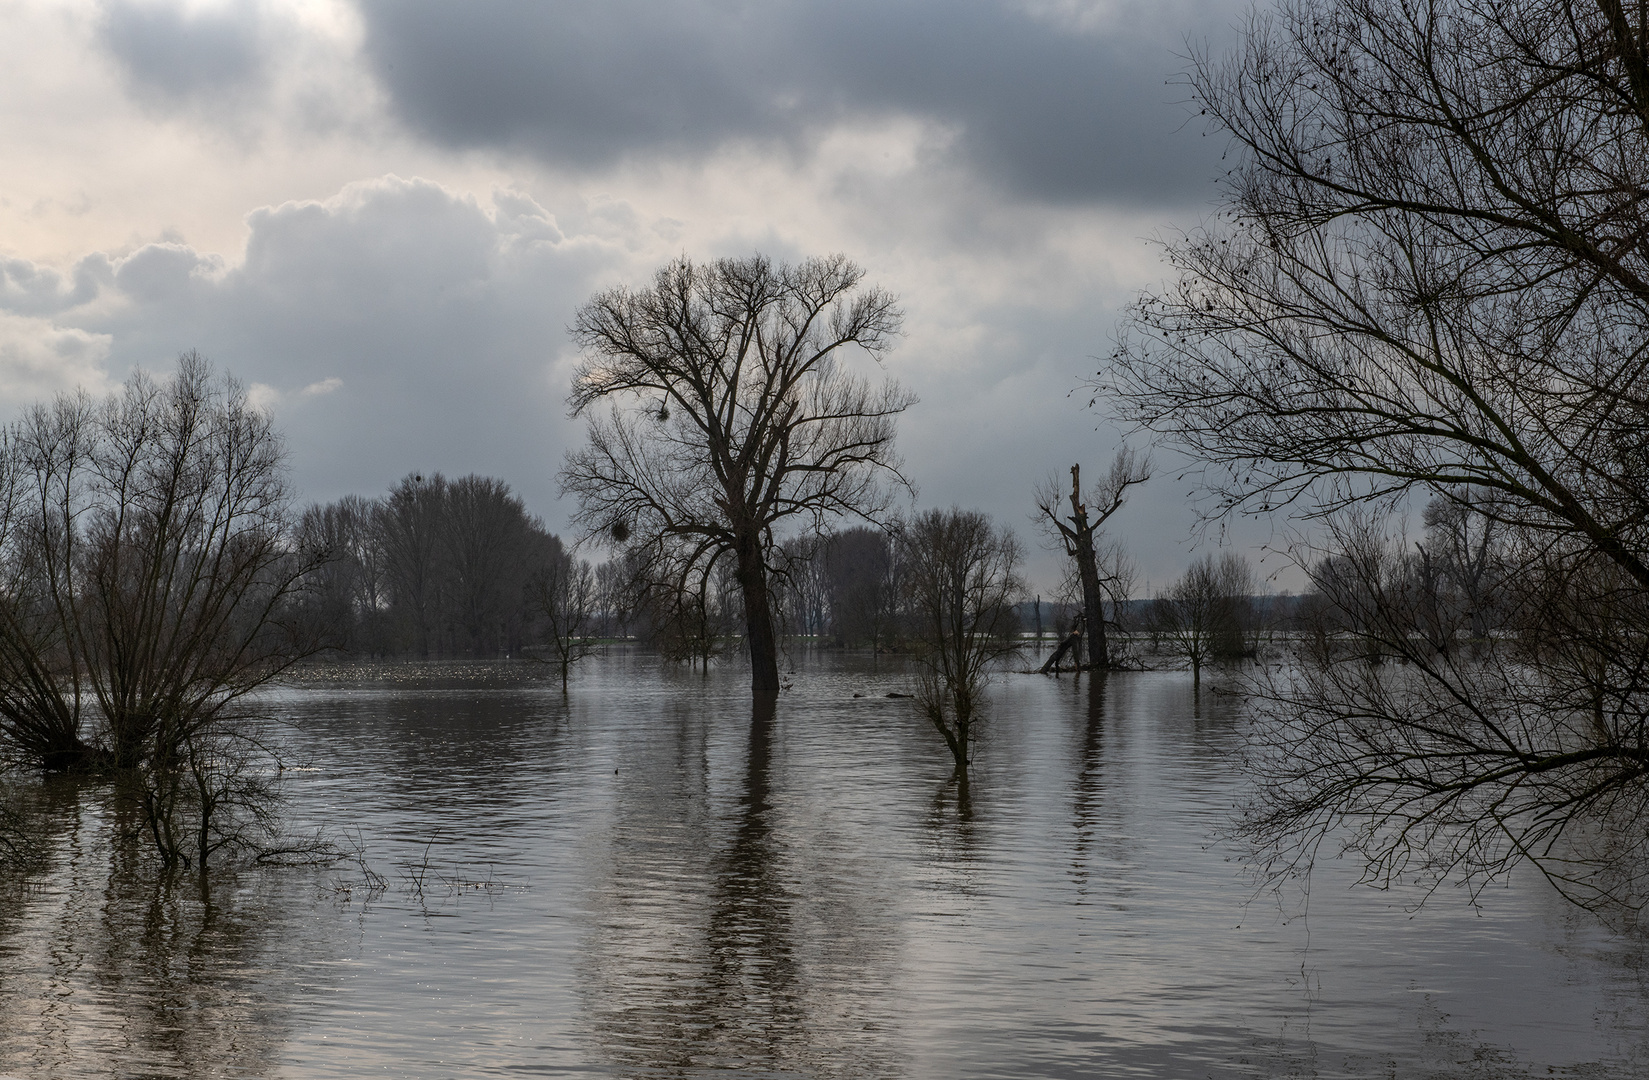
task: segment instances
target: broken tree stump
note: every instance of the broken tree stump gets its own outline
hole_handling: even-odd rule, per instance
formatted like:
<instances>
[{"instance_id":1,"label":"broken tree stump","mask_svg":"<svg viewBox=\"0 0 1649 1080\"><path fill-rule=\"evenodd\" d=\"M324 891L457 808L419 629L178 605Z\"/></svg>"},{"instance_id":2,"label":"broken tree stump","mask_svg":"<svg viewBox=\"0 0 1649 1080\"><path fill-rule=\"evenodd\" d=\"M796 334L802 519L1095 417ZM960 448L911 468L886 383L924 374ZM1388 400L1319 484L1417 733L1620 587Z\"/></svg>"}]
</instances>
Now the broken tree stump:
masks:
<instances>
[{"instance_id":1,"label":"broken tree stump","mask_svg":"<svg viewBox=\"0 0 1649 1080\"><path fill-rule=\"evenodd\" d=\"M1081 663L1080 645L1083 637L1084 621L1080 614L1072 631L1060 644L1054 652L1039 670L1040 674L1058 673L1060 661L1069 653L1073 653L1075 658L1075 668L1080 671Z\"/></svg>"}]
</instances>

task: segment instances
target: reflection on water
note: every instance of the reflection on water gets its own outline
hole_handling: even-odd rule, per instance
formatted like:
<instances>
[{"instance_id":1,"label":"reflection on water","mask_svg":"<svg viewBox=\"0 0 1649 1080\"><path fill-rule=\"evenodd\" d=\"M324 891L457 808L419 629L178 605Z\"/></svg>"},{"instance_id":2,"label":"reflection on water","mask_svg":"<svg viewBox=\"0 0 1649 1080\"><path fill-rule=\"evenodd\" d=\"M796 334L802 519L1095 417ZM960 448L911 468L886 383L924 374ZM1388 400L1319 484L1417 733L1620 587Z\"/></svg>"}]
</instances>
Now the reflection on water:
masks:
<instances>
[{"instance_id":1,"label":"reflection on water","mask_svg":"<svg viewBox=\"0 0 1649 1080\"><path fill-rule=\"evenodd\" d=\"M320 938L309 933L316 913L313 895L293 897L267 891L268 875L162 879L144 847L116 839L132 826L113 815L106 792L57 782L42 793L39 824L48 848L46 870L27 881L11 881L5 893L8 916L0 927L0 1069L27 1076L265 1076L278 1074L278 1054L290 1031L289 1007L295 992L290 962L323 963L339 922L327 918Z\"/></svg>"},{"instance_id":2,"label":"reflection on water","mask_svg":"<svg viewBox=\"0 0 1649 1080\"><path fill-rule=\"evenodd\" d=\"M776 714L736 693L715 703L718 713L747 716L740 762L717 791L714 736L702 713L677 714L668 756L638 761L628 769L636 792L612 830L605 860L611 871L594 886L592 936L583 956L583 1009L600 1058L627 1075L690 1075L696 1070L731 1070L841 1077L899 1075L886 1035L895 1025L887 993L891 961L885 899L865 895L865 883L852 872L853 852L830 852L830 835L807 837L822 850L803 849L774 792Z\"/></svg>"},{"instance_id":3,"label":"reflection on water","mask_svg":"<svg viewBox=\"0 0 1649 1080\"><path fill-rule=\"evenodd\" d=\"M1212 839L1243 788L1232 767L1243 721L1232 702L1175 674L1117 675L1108 681L1001 678L964 808L943 745L903 698L901 676L849 657L807 656L775 712L753 712L740 671L687 675L619 650L586 662L569 694L521 665L381 666L317 672L276 696L305 769L290 778L297 824L348 825L390 887L380 894L345 889L358 870L245 872L160 885L136 849L108 843L120 826L101 790L53 784L32 791L49 858L37 872L0 877L0 1074L27 1076L441 1077L517 1073L569 1076L1050 1077L1631 1077L1649 1073L1642 945L1607 933L1532 880L1489 894L1480 914L1446 892L1411 914L1412 897L1349 889L1350 868L1327 864L1305 895L1254 899L1231 852Z\"/></svg>"},{"instance_id":4,"label":"reflection on water","mask_svg":"<svg viewBox=\"0 0 1649 1080\"><path fill-rule=\"evenodd\" d=\"M1107 698L1112 681L1089 679L1087 685L1075 745L1075 778L1072 788L1072 815L1074 832L1071 855L1071 877L1080 897L1087 898L1092 890L1096 873L1104 886L1114 889L1130 880L1129 869L1139 857L1137 847L1131 846L1125 833L1116 827L1116 818L1106 818L1110 805L1106 799L1106 764L1104 754L1106 739Z\"/></svg>"}]
</instances>

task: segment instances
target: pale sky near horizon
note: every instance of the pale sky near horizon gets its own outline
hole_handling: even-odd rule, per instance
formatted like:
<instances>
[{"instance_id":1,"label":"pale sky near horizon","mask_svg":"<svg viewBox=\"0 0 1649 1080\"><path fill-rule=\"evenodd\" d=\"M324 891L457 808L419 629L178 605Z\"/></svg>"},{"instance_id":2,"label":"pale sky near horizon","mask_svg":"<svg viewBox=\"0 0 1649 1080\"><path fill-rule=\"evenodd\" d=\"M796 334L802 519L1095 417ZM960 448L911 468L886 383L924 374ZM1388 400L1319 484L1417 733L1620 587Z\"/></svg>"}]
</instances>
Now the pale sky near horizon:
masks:
<instances>
[{"instance_id":1,"label":"pale sky near horizon","mask_svg":"<svg viewBox=\"0 0 1649 1080\"><path fill-rule=\"evenodd\" d=\"M0 415L74 385L107 390L138 365L161 371L192 347L249 383L289 437L295 486L303 502L381 492L409 471L501 476L556 530L567 527L554 473L584 428L566 416L572 311L600 287L643 282L672 256L848 254L904 303L907 331L885 368L922 399L900 422L900 447L923 506L975 506L1016 527L1031 552L1030 580L1046 594L1058 573L1029 525L1032 483L1077 461L1097 473L1123 438L1084 391L1130 297L1165 274L1150 238L1195 225L1213 209L1225 143L1193 116L1175 79L1189 47L1223 48L1245 8L1232 0L684 0L650 4L631 0L110 0L0 1ZM1215 541L1192 547L1194 478L1165 454L1157 477L1115 521L1139 564L1141 596ZM1231 533L1262 565L1271 527L1248 522Z\"/></svg>"}]
</instances>

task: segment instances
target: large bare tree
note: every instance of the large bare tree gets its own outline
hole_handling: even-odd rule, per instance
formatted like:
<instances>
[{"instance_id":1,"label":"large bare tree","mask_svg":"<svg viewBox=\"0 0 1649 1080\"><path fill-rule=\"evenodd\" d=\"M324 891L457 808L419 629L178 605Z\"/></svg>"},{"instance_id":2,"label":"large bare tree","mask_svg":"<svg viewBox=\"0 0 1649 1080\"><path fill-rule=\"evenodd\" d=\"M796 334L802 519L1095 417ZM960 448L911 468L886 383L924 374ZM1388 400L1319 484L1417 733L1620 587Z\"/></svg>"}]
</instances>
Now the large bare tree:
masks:
<instances>
[{"instance_id":1,"label":"large bare tree","mask_svg":"<svg viewBox=\"0 0 1649 1080\"><path fill-rule=\"evenodd\" d=\"M703 595L718 563L731 559L742 598L754 694L776 695L780 687L770 582L778 534L794 519L815 529L841 514L875 517L889 506L883 478L901 479L893 448L894 418L915 400L891 380L873 382L848 370L854 353L879 360L898 335L902 316L891 294L863 285L863 270L840 255L781 266L760 255L698 264L683 258L661 268L647 289L616 288L597 295L579 310L571 332L584 353L569 398L573 414L589 416L588 444L569 454L561 475L563 488L578 499L577 522L591 535L647 549L655 584L678 595ZM605 416L595 413L602 402L613 406Z\"/></svg>"},{"instance_id":2,"label":"large bare tree","mask_svg":"<svg viewBox=\"0 0 1649 1080\"><path fill-rule=\"evenodd\" d=\"M1292 733L1288 753L1276 756L1257 818L1270 840L1358 821L1354 844L1378 867L1470 876L1528 858L1580 895L1612 890L1630 843L1599 860L1574 858L1581 833L1649 808L1649 438L1649 9L1608 0L1291 0L1253 19L1233 56L1195 62L1190 88L1237 150L1222 210L1210 224L1166 245L1178 283L1141 299L1103 384L1126 417L1166 435L1211 463L1214 513L1288 509L1330 521L1367 502L1388 507L1411 495L1452 500L1499 536L1510 632L1469 655L1436 648L1396 616L1373 622L1407 666L1377 665L1327 648L1316 676L1270 687L1272 711ZM1358 595L1384 595L1371 568Z\"/></svg>"}]
</instances>

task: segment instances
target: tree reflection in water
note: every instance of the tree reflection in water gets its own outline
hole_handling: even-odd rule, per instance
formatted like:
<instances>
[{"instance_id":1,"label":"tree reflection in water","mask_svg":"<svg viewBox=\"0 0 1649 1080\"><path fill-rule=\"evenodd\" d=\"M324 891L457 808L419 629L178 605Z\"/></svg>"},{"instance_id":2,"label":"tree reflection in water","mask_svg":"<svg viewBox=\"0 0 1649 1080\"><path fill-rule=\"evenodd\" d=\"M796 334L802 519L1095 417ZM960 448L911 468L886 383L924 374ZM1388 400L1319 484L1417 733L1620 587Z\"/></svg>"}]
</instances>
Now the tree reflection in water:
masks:
<instances>
[{"instance_id":1,"label":"tree reflection in water","mask_svg":"<svg viewBox=\"0 0 1649 1080\"><path fill-rule=\"evenodd\" d=\"M836 864L836 852L800 852L794 845L799 833L775 804L774 779L775 706L753 705L737 787L725 816L698 812L715 797L707 732L697 716L678 719L692 735L676 742L674 762L652 762L614 839L612 878L603 899L583 978L590 1029L603 1056L622 1069L667 1076L694 1075L701 1070L799 1071L811 1076L869 1077L901 1074L892 1046L891 979L896 945L877 897L863 895L863 884ZM659 792L673 792L675 807L656 806ZM677 828L660 833L659 819L673 818ZM689 776L696 791L683 791L680 780Z\"/></svg>"},{"instance_id":2,"label":"tree reflection in water","mask_svg":"<svg viewBox=\"0 0 1649 1080\"><path fill-rule=\"evenodd\" d=\"M329 943L313 941L286 912L313 908L313 879L295 880L291 871L162 876L139 837L121 840L121 822L107 790L64 781L46 785L39 792L44 861L38 872L11 878L0 900L11 912L0 926L0 1063L22 1075L222 1076L274 1076L296 998L303 994L302 976ZM306 904L294 905L281 889L306 889Z\"/></svg>"},{"instance_id":3,"label":"tree reflection in water","mask_svg":"<svg viewBox=\"0 0 1649 1080\"><path fill-rule=\"evenodd\" d=\"M1313 886L1309 925L1253 894L1230 847L1210 838L1244 790L1233 766L1247 720L1229 698L1206 689L1199 720L1188 679L1173 673L1114 673L1102 684L1024 677L999 681L973 784L971 820L958 817L948 757L906 703L880 696L894 680L827 655L772 714L749 712L748 682L736 671L678 678L622 657L593 660L584 692L442 679L427 689L376 679L287 696L306 755L330 766L298 774L308 820L358 820L373 861L389 872L443 830L433 857L523 886L419 903L398 880L365 911L337 906L329 870L215 877L206 896L186 880L160 888L133 849L109 855L116 823L106 790L41 784L48 855L43 869L0 879L0 1073L31 1077L448 1077L519 1072L579 1076L1066 1076L1436 1076L1501 1080L1556 1073L1614 1078L1649 1075L1641 942L1606 934L1523 882L1475 913L1447 896L1413 914L1397 898L1353 889L1335 864Z\"/></svg>"},{"instance_id":4,"label":"tree reflection in water","mask_svg":"<svg viewBox=\"0 0 1649 1080\"><path fill-rule=\"evenodd\" d=\"M776 848L769 788L775 703L758 699L753 705L740 809L731 843L716 861L705 944L709 970L700 1010L719 1034L715 1054L726 1066L755 1061L774 1065L795 1055L785 1044L805 1031L805 1013L800 1004L799 973L794 941L794 899L780 873L781 854Z\"/></svg>"},{"instance_id":5,"label":"tree reflection in water","mask_svg":"<svg viewBox=\"0 0 1649 1080\"><path fill-rule=\"evenodd\" d=\"M1091 677L1072 689L1082 701L1076 712L1080 722L1072 796L1073 839L1070 875L1080 895L1086 897L1093 887L1092 876L1096 859L1104 864L1099 880L1109 891L1125 897L1130 890L1131 870L1138 855L1137 846L1130 844L1120 823L1121 809L1115 805L1119 792L1111 790L1107 753L1107 738L1114 739L1121 733L1108 731L1108 699L1126 680Z\"/></svg>"}]
</instances>

